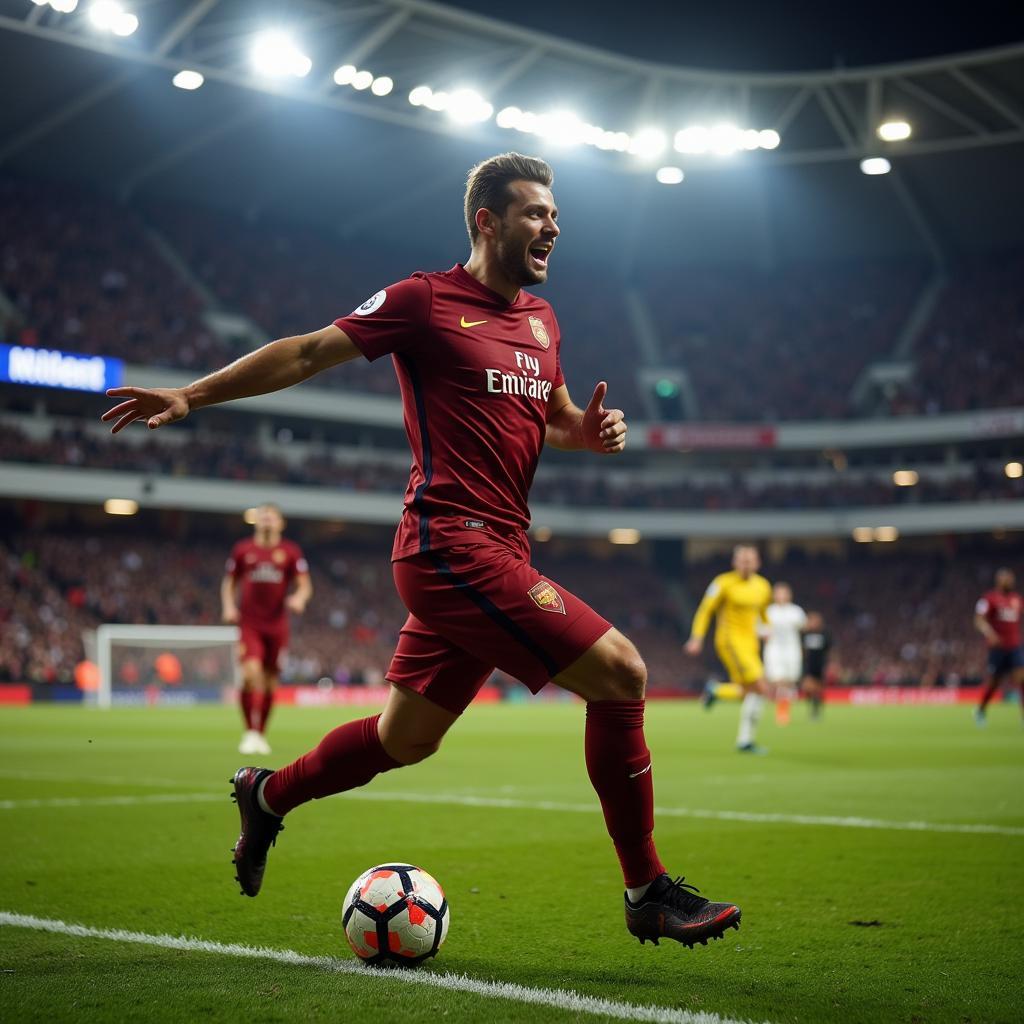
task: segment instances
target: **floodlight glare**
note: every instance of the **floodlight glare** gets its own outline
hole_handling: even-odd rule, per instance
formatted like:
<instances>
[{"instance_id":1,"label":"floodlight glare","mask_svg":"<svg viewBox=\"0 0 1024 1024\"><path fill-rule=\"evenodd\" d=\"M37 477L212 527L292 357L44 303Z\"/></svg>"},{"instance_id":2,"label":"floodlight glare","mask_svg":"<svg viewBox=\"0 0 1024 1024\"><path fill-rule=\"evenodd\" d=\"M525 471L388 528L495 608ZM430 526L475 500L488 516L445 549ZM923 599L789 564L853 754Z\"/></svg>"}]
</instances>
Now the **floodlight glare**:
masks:
<instances>
[{"instance_id":1,"label":"floodlight glare","mask_svg":"<svg viewBox=\"0 0 1024 1024\"><path fill-rule=\"evenodd\" d=\"M891 169L891 163L886 157L870 157L862 160L860 164L860 168L863 173L870 176L888 174Z\"/></svg>"},{"instance_id":2,"label":"floodlight glare","mask_svg":"<svg viewBox=\"0 0 1024 1024\"><path fill-rule=\"evenodd\" d=\"M679 152L689 154L699 154L707 152L710 144L708 130L702 126L690 126L677 132L674 139L674 148Z\"/></svg>"},{"instance_id":3,"label":"floodlight glare","mask_svg":"<svg viewBox=\"0 0 1024 1024\"><path fill-rule=\"evenodd\" d=\"M682 169L676 166L665 166L658 169L656 173L656 180L660 183L668 185L680 184L684 179L684 173Z\"/></svg>"},{"instance_id":4,"label":"floodlight glare","mask_svg":"<svg viewBox=\"0 0 1024 1024\"><path fill-rule=\"evenodd\" d=\"M172 80L172 84L177 88L189 91L195 90L201 87L204 83L204 77L200 72L189 69L184 69L175 74Z\"/></svg>"},{"instance_id":5,"label":"floodlight glare","mask_svg":"<svg viewBox=\"0 0 1024 1024\"><path fill-rule=\"evenodd\" d=\"M750 151L760 148L760 132L755 129L746 129L741 134L741 144L743 149Z\"/></svg>"},{"instance_id":6,"label":"floodlight glare","mask_svg":"<svg viewBox=\"0 0 1024 1024\"><path fill-rule=\"evenodd\" d=\"M912 133L911 125L907 122L902 120L894 120L881 123L877 129L877 134L879 138L885 141L901 141L910 137Z\"/></svg>"},{"instance_id":7,"label":"floodlight glare","mask_svg":"<svg viewBox=\"0 0 1024 1024\"><path fill-rule=\"evenodd\" d=\"M416 106L421 106L425 105L432 95L432 91L429 86L421 85L414 88L410 91L408 99L411 105Z\"/></svg>"},{"instance_id":8,"label":"floodlight glare","mask_svg":"<svg viewBox=\"0 0 1024 1024\"><path fill-rule=\"evenodd\" d=\"M764 129L758 132L758 139L760 147L767 150L773 150L778 147L781 141L780 133L773 129Z\"/></svg>"},{"instance_id":9,"label":"floodlight glare","mask_svg":"<svg viewBox=\"0 0 1024 1024\"><path fill-rule=\"evenodd\" d=\"M107 514L114 515L128 516L135 515L138 511L138 504L134 499L116 498L109 498L104 503L104 510Z\"/></svg>"},{"instance_id":10,"label":"floodlight glare","mask_svg":"<svg viewBox=\"0 0 1024 1024\"><path fill-rule=\"evenodd\" d=\"M351 64L344 64L336 69L333 76L334 82L340 86L350 85L357 72L357 68Z\"/></svg>"},{"instance_id":11,"label":"floodlight glare","mask_svg":"<svg viewBox=\"0 0 1024 1024\"><path fill-rule=\"evenodd\" d=\"M59 13L71 13L75 11L78 5L78 0L49 0L51 8ZM38 5L42 5L39 0L32 0ZM41 0L44 4L46 0Z\"/></svg>"},{"instance_id":12,"label":"floodlight glare","mask_svg":"<svg viewBox=\"0 0 1024 1024\"><path fill-rule=\"evenodd\" d=\"M639 530L634 528L614 528L609 531L608 539L612 544L629 545L640 543L641 535Z\"/></svg>"},{"instance_id":13,"label":"floodlight glare","mask_svg":"<svg viewBox=\"0 0 1024 1024\"><path fill-rule=\"evenodd\" d=\"M371 88L371 92L375 95L381 97L385 96L391 93L394 87L393 79L388 76L379 76L372 81Z\"/></svg>"},{"instance_id":14,"label":"floodlight glare","mask_svg":"<svg viewBox=\"0 0 1024 1024\"><path fill-rule=\"evenodd\" d=\"M109 31L120 16L124 14L124 10L116 0L98 0L91 5L88 14L89 20L96 28Z\"/></svg>"},{"instance_id":15,"label":"floodlight glare","mask_svg":"<svg viewBox=\"0 0 1024 1024\"><path fill-rule=\"evenodd\" d=\"M513 106L509 106L499 111L496 118L496 122L499 127L510 129L514 129L518 127L523 113L520 108Z\"/></svg>"},{"instance_id":16,"label":"floodlight glare","mask_svg":"<svg viewBox=\"0 0 1024 1024\"><path fill-rule=\"evenodd\" d=\"M452 93L448 99L446 110L448 115L457 122L466 124L485 121L489 119L493 113L493 106L474 90L467 88L460 88Z\"/></svg>"},{"instance_id":17,"label":"floodlight glare","mask_svg":"<svg viewBox=\"0 0 1024 1024\"><path fill-rule=\"evenodd\" d=\"M425 105L430 109L434 111L439 112L446 110L449 102L449 96L447 92L441 91L433 92L425 99Z\"/></svg>"},{"instance_id":18,"label":"floodlight glare","mask_svg":"<svg viewBox=\"0 0 1024 1024\"><path fill-rule=\"evenodd\" d=\"M712 151L717 155L724 156L733 155L742 145L742 135L737 127L730 123L721 123L712 128L710 135Z\"/></svg>"},{"instance_id":19,"label":"floodlight glare","mask_svg":"<svg viewBox=\"0 0 1024 1024\"><path fill-rule=\"evenodd\" d=\"M311 69L312 63L309 57L302 53L287 34L279 31L267 31L257 36L252 46L251 57L254 68L259 73L274 77L292 76L297 77L305 77Z\"/></svg>"},{"instance_id":20,"label":"floodlight glare","mask_svg":"<svg viewBox=\"0 0 1024 1024\"><path fill-rule=\"evenodd\" d=\"M874 540L881 542L893 542L897 540L899 536L898 528L892 526L880 526L874 529Z\"/></svg>"},{"instance_id":21,"label":"floodlight glare","mask_svg":"<svg viewBox=\"0 0 1024 1024\"><path fill-rule=\"evenodd\" d=\"M573 112L565 110L556 110L543 115L539 119L536 129L537 134L559 145L575 145L581 143L586 126Z\"/></svg>"},{"instance_id":22,"label":"floodlight glare","mask_svg":"<svg viewBox=\"0 0 1024 1024\"><path fill-rule=\"evenodd\" d=\"M372 73L366 70L360 70L354 75L350 84L355 89L359 91L363 91L372 85L374 77Z\"/></svg>"},{"instance_id":23,"label":"floodlight glare","mask_svg":"<svg viewBox=\"0 0 1024 1024\"><path fill-rule=\"evenodd\" d=\"M667 147L667 138L664 132L660 129L652 127L642 129L632 136L629 146L629 152L641 158L653 158L662 154Z\"/></svg>"},{"instance_id":24,"label":"floodlight glare","mask_svg":"<svg viewBox=\"0 0 1024 1024\"><path fill-rule=\"evenodd\" d=\"M853 540L859 543L870 543L874 538L874 529L871 527L855 527L852 532L852 536Z\"/></svg>"},{"instance_id":25,"label":"floodlight glare","mask_svg":"<svg viewBox=\"0 0 1024 1024\"><path fill-rule=\"evenodd\" d=\"M129 12L122 12L113 22L110 29L114 34L120 37L126 37L131 35L137 30L139 23L137 16Z\"/></svg>"},{"instance_id":26,"label":"floodlight glare","mask_svg":"<svg viewBox=\"0 0 1024 1024\"><path fill-rule=\"evenodd\" d=\"M1004 470L1006 476L1011 479L1019 479L1024 477L1024 465L1019 461L1011 461L1005 465Z\"/></svg>"},{"instance_id":27,"label":"floodlight glare","mask_svg":"<svg viewBox=\"0 0 1024 1024\"><path fill-rule=\"evenodd\" d=\"M896 486L903 487L911 487L916 485L919 480L919 474L914 470L896 470L893 474L893 481Z\"/></svg>"},{"instance_id":28,"label":"floodlight glare","mask_svg":"<svg viewBox=\"0 0 1024 1024\"><path fill-rule=\"evenodd\" d=\"M533 539L539 542L546 542L550 540L552 536L552 528L545 526L536 526L533 530Z\"/></svg>"}]
</instances>

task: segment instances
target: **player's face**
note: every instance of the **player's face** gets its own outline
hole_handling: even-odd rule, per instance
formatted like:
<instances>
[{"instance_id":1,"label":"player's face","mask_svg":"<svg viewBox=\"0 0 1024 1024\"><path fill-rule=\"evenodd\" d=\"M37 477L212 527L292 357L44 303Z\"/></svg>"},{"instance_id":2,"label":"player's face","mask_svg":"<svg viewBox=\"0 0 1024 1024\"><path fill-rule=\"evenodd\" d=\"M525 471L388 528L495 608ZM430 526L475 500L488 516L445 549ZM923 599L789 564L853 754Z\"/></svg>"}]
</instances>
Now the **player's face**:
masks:
<instances>
[{"instance_id":1,"label":"player's face","mask_svg":"<svg viewBox=\"0 0 1024 1024\"><path fill-rule=\"evenodd\" d=\"M778 584L773 589L773 598L776 604L789 604L792 600L792 593L790 588L786 585Z\"/></svg>"},{"instance_id":2,"label":"player's face","mask_svg":"<svg viewBox=\"0 0 1024 1024\"><path fill-rule=\"evenodd\" d=\"M271 506L262 506L257 511L255 521L255 527L257 532L273 534L280 533L283 528L283 519L279 511L275 508Z\"/></svg>"},{"instance_id":3,"label":"player's face","mask_svg":"<svg viewBox=\"0 0 1024 1024\"><path fill-rule=\"evenodd\" d=\"M756 549L752 548L742 547L736 550L733 557L733 569L743 577L747 577L757 572L760 567L759 555Z\"/></svg>"},{"instance_id":4,"label":"player's face","mask_svg":"<svg viewBox=\"0 0 1024 1024\"><path fill-rule=\"evenodd\" d=\"M1010 570L1004 569L997 572L995 580L997 588L1006 591L1010 591L1014 589L1015 585L1015 574Z\"/></svg>"},{"instance_id":5,"label":"player's face","mask_svg":"<svg viewBox=\"0 0 1024 1024\"><path fill-rule=\"evenodd\" d=\"M548 264L559 230L557 223L557 211L551 190L537 182L517 181L509 185L511 200L502 218L495 220L497 258L503 272L509 281L520 287L545 283L548 275Z\"/></svg>"}]
</instances>

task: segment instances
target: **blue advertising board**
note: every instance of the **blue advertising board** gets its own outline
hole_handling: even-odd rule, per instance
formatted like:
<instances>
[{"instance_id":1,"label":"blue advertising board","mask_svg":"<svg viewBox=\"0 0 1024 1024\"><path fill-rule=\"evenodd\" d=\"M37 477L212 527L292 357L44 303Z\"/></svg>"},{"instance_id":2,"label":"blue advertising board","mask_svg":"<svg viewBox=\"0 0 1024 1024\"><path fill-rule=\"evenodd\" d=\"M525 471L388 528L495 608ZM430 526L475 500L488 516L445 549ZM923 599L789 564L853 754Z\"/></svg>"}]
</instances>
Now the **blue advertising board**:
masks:
<instances>
[{"instance_id":1,"label":"blue advertising board","mask_svg":"<svg viewBox=\"0 0 1024 1024\"><path fill-rule=\"evenodd\" d=\"M107 388L120 386L124 375L124 363L121 359L99 356L92 356L49 349L0 344L0 382L103 393Z\"/></svg>"}]
</instances>

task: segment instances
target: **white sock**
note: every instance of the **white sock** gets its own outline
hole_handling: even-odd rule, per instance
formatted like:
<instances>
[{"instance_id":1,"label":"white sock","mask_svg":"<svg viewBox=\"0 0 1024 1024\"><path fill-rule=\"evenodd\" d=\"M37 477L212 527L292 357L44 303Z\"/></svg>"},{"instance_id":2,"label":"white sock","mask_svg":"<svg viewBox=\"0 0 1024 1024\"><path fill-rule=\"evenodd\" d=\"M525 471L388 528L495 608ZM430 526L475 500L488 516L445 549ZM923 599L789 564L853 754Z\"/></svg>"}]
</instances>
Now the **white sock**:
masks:
<instances>
[{"instance_id":1,"label":"white sock","mask_svg":"<svg viewBox=\"0 0 1024 1024\"><path fill-rule=\"evenodd\" d=\"M264 812L277 817L282 817L268 805L264 797L264 788L267 780L271 776L267 775L259 784L256 795L257 802L259 806Z\"/></svg>"},{"instance_id":2,"label":"white sock","mask_svg":"<svg viewBox=\"0 0 1024 1024\"><path fill-rule=\"evenodd\" d=\"M754 743L756 729L760 716L763 699L757 692L748 692L742 702L740 712L740 724L737 739L739 747Z\"/></svg>"},{"instance_id":3,"label":"white sock","mask_svg":"<svg viewBox=\"0 0 1024 1024\"><path fill-rule=\"evenodd\" d=\"M635 904L643 898L653 883L653 881L651 882L639 887L627 888L626 892L630 902Z\"/></svg>"}]
</instances>

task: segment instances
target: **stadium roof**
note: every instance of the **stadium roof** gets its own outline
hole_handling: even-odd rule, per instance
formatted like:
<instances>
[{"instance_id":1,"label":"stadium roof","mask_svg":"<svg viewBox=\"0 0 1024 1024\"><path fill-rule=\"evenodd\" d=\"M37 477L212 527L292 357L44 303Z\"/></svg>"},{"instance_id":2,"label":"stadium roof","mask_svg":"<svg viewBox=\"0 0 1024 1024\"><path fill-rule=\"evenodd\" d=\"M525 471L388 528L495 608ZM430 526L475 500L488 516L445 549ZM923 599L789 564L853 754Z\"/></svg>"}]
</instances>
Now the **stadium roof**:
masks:
<instances>
[{"instance_id":1,"label":"stadium roof","mask_svg":"<svg viewBox=\"0 0 1024 1024\"><path fill-rule=\"evenodd\" d=\"M0 170L54 179L71 177L130 201L178 199L227 207L247 215L312 223L355 240L402 246L420 257L448 262L465 248L460 216L462 176L473 162L503 148L538 152L552 159L567 232L563 250L613 260L625 270L641 271L669 252L679 261L916 254L942 258L1024 242L1024 204L1019 203L1019 182L1024 175L1024 44L884 66L796 72L712 71L648 60L593 46L425 0L303 0L286 6L242 0L123 0L123 7L83 0L72 13L59 13L69 0L0 0ZM264 51L262 73L253 65L253 45L260 33L274 29L289 34L295 48ZM905 141L883 142L876 131L886 119L907 121L913 133ZM172 87L171 77L186 67L205 75L203 87L191 92ZM861 159L886 155L894 171L878 179L860 173ZM664 163L686 172L678 188L656 183L653 172ZM135 13L139 24L129 35L114 35L115 19ZM533 126L533 133L499 125L494 115L507 107L503 123ZM418 107L408 101L415 86L428 86ZM674 149L674 133L689 126L693 131Z\"/></svg>"}]
</instances>

